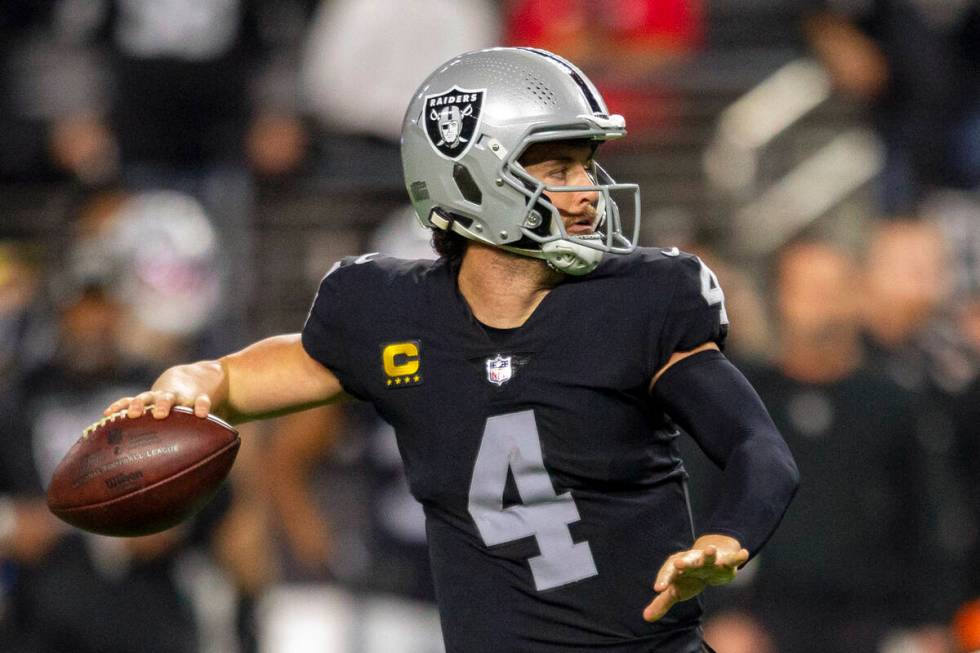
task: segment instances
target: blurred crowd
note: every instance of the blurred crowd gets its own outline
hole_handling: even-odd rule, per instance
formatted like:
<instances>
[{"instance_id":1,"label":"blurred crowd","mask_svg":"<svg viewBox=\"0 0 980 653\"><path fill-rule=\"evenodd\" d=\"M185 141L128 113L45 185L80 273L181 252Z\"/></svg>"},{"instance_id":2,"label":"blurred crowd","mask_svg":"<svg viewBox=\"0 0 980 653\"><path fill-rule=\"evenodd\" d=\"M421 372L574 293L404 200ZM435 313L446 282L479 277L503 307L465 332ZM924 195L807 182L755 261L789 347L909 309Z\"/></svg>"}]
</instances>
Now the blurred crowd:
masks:
<instances>
[{"instance_id":1,"label":"blurred crowd","mask_svg":"<svg viewBox=\"0 0 980 653\"><path fill-rule=\"evenodd\" d=\"M364 406L328 407L242 428L244 443L229 484L193 522L151 537L118 540L86 534L62 525L45 509L44 487L60 457L111 400L144 388L169 364L227 352L261 336L254 319L271 305L266 254L299 269L304 255L276 242L258 243L258 225L278 222L276 206L258 218L258 198L271 187L282 197L300 185L320 187L324 227L354 219L329 207L334 188L355 188L358 206L371 206L373 189L401 186L398 138L403 109L424 74L456 53L502 43L544 47L573 59L598 83L612 110L625 115L633 138L611 147L609 169L617 162L672 161L673 148L692 139L682 125L722 53L728 73L739 69L739 57L774 45L773 36L745 21L739 40L725 23L744 13L787 30L772 61L809 56L822 63L840 101L876 133L885 154L870 192L807 224L766 254L740 252L720 216L674 215L672 198L646 197L644 245L679 246L701 255L721 278L733 327L728 352L755 385L796 456L804 483L779 532L732 586L705 595L707 639L721 653L969 653L980 650L980 247L980 0L408 0L7 0L0 4L0 650L15 653L441 652L421 511L407 491L392 430ZM435 256L408 208L360 227L359 249L412 258ZM710 511L715 471L693 444L684 443L696 521ZM309 275L309 298L332 260ZM299 331L302 317L275 330Z\"/></svg>"}]
</instances>

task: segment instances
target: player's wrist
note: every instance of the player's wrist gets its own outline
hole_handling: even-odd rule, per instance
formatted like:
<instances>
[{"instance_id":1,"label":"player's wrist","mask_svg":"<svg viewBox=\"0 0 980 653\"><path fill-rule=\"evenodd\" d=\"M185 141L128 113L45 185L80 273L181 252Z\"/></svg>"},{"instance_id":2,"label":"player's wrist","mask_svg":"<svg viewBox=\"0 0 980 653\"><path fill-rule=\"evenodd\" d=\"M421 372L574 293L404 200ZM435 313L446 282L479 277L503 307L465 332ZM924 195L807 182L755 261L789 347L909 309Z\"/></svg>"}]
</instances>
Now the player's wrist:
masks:
<instances>
[{"instance_id":1,"label":"player's wrist","mask_svg":"<svg viewBox=\"0 0 980 653\"><path fill-rule=\"evenodd\" d=\"M203 395L208 397L214 405L221 403L224 397L222 390L226 386L224 369L220 361L201 361L195 363L180 365L169 368L157 379L151 387L151 391L172 394L175 402L179 405L192 406L198 397Z\"/></svg>"}]
</instances>

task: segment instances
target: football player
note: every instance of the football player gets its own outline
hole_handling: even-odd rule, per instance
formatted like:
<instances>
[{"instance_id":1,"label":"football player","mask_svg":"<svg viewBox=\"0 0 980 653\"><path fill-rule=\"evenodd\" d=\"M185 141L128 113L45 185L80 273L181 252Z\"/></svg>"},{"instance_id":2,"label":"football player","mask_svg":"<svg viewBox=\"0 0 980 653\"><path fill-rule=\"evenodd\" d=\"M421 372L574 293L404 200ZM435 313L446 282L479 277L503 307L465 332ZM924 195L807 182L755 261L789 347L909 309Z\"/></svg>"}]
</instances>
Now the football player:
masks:
<instances>
[{"instance_id":1,"label":"football player","mask_svg":"<svg viewBox=\"0 0 980 653\"><path fill-rule=\"evenodd\" d=\"M192 406L201 417L211 410L236 423L350 397L370 401L395 429L412 493L425 507L427 535L446 648L450 653L580 651L691 653L703 650L698 595L707 586L727 583L772 534L798 485L795 462L755 392L721 352L728 326L723 293L711 271L697 258L677 251L636 248L640 199L636 185L616 183L593 159L598 144L626 135L623 117L610 114L595 87L573 64L544 50L500 48L462 54L443 65L423 82L407 109L401 139L406 186L420 221L433 230L438 261L405 261L369 254L338 262L323 279L302 333L271 337L228 357L168 369L147 392L115 402L105 411L166 416L173 405ZM724 470L725 486L714 517L695 535L688 507L684 467L677 454L678 425Z\"/></svg>"}]
</instances>

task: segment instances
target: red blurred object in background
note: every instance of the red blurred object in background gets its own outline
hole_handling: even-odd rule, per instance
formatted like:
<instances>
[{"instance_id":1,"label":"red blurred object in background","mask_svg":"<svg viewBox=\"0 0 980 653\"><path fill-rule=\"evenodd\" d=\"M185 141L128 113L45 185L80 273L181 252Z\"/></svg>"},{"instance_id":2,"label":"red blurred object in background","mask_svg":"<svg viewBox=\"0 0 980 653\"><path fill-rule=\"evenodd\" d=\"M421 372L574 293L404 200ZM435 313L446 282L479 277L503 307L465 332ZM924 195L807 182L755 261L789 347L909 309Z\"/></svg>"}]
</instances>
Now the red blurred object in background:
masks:
<instances>
[{"instance_id":1,"label":"red blurred object in background","mask_svg":"<svg viewBox=\"0 0 980 653\"><path fill-rule=\"evenodd\" d=\"M958 611L954 618L953 625L953 630L959 649L963 653L973 653L980 650L980 599L976 599L963 605Z\"/></svg>"},{"instance_id":2,"label":"red blurred object in background","mask_svg":"<svg viewBox=\"0 0 980 653\"><path fill-rule=\"evenodd\" d=\"M555 51L576 61L580 57L574 53L577 41L581 49L589 41L596 40L603 41L608 49L620 52L633 52L641 48L653 52L669 50L687 51L699 46L703 35L703 12L700 0L517 0L507 15L506 33L509 44L530 44Z\"/></svg>"},{"instance_id":3,"label":"red blurred object in background","mask_svg":"<svg viewBox=\"0 0 980 653\"><path fill-rule=\"evenodd\" d=\"M626 115L631 133L670 128L679 98L656 84L655 74L663 66L700 48L703 40L704 17L702 0L518 0L512 4L506 17L505 40L509 45L538 47L552 51L575 62L594 80L612 112Z\"/></svg>"}]
</instances>

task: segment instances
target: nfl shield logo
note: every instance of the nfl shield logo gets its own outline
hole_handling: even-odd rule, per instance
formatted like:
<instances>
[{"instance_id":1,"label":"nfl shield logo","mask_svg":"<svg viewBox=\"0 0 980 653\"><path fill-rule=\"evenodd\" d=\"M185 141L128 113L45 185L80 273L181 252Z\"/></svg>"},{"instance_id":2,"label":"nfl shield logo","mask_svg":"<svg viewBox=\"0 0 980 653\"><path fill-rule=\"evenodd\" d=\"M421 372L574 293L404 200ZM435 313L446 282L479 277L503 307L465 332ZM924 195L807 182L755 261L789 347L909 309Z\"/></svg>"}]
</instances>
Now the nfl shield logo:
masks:
<instances>
[{"instance_id":1,"label":"nfl shield logo","mask_svg":"<svg viewBox=\"0 0 980 653\"><path fill-rule=\"evenodd\" d=\"M491 383L500 386L511 379L512 375L512 356L504 357L499 354L496 357L486 360L487 380Z\"/></svg>"},{"instance_id":2,"label":"nfl shield logo","mask_svg":"<svg viewBox=\"0 0 980 653\"><path fill-rule=\"evenodd\" d=\"M478 130L485 89L471 90L454 87L441 93L426 96L423 112L425 130L430 143L439 154L451 160L457 160L464 155L471 145Z\"/></svg>"}]
</instances>

